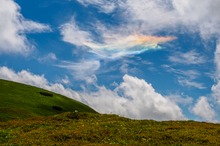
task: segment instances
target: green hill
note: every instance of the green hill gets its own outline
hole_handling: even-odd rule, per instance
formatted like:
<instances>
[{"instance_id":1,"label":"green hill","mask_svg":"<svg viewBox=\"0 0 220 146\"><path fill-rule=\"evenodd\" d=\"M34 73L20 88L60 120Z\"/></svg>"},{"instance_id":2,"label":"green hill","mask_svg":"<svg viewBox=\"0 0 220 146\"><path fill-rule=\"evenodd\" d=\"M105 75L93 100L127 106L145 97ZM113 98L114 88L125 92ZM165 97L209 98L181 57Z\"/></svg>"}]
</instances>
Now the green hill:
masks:
<instances>
[{"instance_id":1,"label":"green hill","mask_svg":"<svg viewBox=\"0 0 220 146\"><path fill-rule=\"evenodd\" d=\"M45 90L30 86L4 80L0 80L0 145L78 145L101 145L105 146L114 144L115 145L176 145L220 145L220 124L215 124L202 122L188 121L169 121L159 122L151 120L133 120L113 115L107 115L99 114L89 107L81 103L63 96ZM75 112L76 109L79 112Z\"/></svg>"},{"instance_id":2,"label":"green hill","mask_svg":"<svg viewBox=\"0 0 220 146\"><path fill-rule=\"evenodd\" d=\"M31 86L18 83L4 80L0 80L0 121L4 121L12 119L19 119L28 118L36 116L46 116L58 114L64 112L71 112L75 111L82 112L87 112L96 113L94 110L87 106L79 102L58 94L53 93L42 89Z\"/></svg>"},{"instance_id":3,"label":"green hill","mask_svg":"<svg viewBox=\"0 0 220 146\"><path fill-rule=\"evenodd\" d=\"M220 145L220 125L208 123L191 121L172 121L158 122L150 120L133 120L124 118L114 115L107 115L88 113L67 112L58 115L46 117L36 117L31 119L19 120L13 120L6 122L0 122L0 145L59 145L64 146L77 145L99 145L99 146L113 145L148 146L146 145L159 146L165 145L170 146L195 146Z\"/></svg>"}]
</instances>

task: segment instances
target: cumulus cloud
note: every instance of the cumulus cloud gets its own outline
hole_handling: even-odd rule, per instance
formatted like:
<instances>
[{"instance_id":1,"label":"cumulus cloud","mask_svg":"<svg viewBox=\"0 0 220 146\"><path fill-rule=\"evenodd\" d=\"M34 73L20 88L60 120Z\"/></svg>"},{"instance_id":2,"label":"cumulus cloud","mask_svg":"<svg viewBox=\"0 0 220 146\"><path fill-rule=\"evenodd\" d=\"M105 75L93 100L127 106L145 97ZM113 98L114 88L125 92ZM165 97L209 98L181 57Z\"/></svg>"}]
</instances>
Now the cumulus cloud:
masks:
<instances>
[{"instance_id":1,"label":"cumulus cloud","mask_svg":"<svg viewBox=\"0 0 220 146\"><path fill-rule=\"evenodd\" d=\"M138 119L145 119L166 120L170 120L185 119L184 115L178 105L171 101L170 99L163 96L155 91L151 84L148 83L142 79L140 79L128 75L124 75L122 83L114 90L110 90L105 87L99 87L97 92L83 93L82 96L85 97L86 101L91 106L98 111L102 113L115 113L126 117Z\"/></svg>"},{"instance_id":2,"label":"cumulus cloud","mask_svg":"<svg viewBox=\"0 0 220 146\"><path fill-rule=\"evenodd\" d=\"M172 101L178 104L180 104L186 106L187 106L193 103L193 98L185 95L183 93L181 94L171 94L165 97L169 98L171 101Z\"/></svg>"},{"instance_id":3,"label":"cumulus cloud","mask_svg":"<svg viewBox=\"0 0 220 146\"><path fill-rule=\"evenodd\" d=\"M87 91L77 92L69 88L65 88L62 84L54 83L49 82L43 75L37 75L25 70L19 71L21 72L16 72L6 67L0 67L0 78L10 80L27 84L50 90L85 103L92 107L96 110L102 113L112 113L131 118L140 119L168 120L179 120L186 119L178 105L167 98L156 92L152 86L144 80L133 77L126 74L123 78L123 82L114 89L116 90L110 90L103 86L97 86L97 91Z\"/></svg>"},{"instance_id":4,"label":"cumulus cloud","mask_svg":"<svg viewBox=\"0 0 220 146\"><path fill-rule=\"evenodd\" d=\"M28 20L25 19L20 12L20 7L12 0L1 0L0 3L0 19L1 17L0 26L0 53L6 53L21 54L25 55L29 53L33 48L34 46L30 44L25 35L25 33L39 32L50 31L50 27L47 25Z\"/></svg>"},{"instance_id":5,"label":"cumulus cloud","mask_svg":"<svg viewBox=\"0 0 220 146\"><path fill-rule=\"evenodd\" d=\"M202 96L203 97L200 97L195 105L192 110L192 112L196 115L200 117L204 120L209 121L214 121L216 114L214 110L209 103L206 97Z\"/></svg>"},{"instance_id":6,"label":"cumulus cloud","mask_svg":"<svg viewBox=\"0 0 220 146\"><path fill-rule=\"evenodd\" d=\"M86 42L91 41L91 34L88 32L79 28L74 19L75 18L70 18L72 19L68 22L64 24L60 27L61 31L61 35L63 36L63 41L73 44L77 46L84 46L85 41Z\"/></svg>"}]
</instances>

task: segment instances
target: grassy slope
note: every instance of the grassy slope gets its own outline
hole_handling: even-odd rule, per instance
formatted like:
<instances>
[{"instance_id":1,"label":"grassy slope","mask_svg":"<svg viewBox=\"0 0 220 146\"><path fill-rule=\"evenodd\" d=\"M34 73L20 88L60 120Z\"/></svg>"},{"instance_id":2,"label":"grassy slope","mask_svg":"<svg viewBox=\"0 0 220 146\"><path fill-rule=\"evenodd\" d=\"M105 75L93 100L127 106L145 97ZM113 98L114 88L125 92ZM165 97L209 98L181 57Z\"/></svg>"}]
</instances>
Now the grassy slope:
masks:
<instances>
[{"instance_id":1,"label":"grassy slope","mask_svg":"<svg viewBox=\"0 0 220 146\"><path fill-rule=\"evenodd\" d=\"M112 144L119 145L191 145L220 145L220 125L218 124L203 123L190 121L180 121L158 122L150 120L131 120L113 115L106 115L87 113L70 113L70 112L54 116L46 117L36 117L32 119L21 120L17 120L6 122L0 122L0 145L33 145L31 144L40 145L102 145L104 146Z\"/></svg>"},{"instance_id":2,"label":"grassy slope","mask_svg":"<svg viewBox=\"0 0 220 146\"><path fill-rule=\"evenodd\" d=\"M45 90L30 86L13 82L10 81L0 80L0 121L3 121L12 119L23 118L27 118L35 116L44 116L53 115L64 112L70 111L74 111L76 110L82 112L91 112L95 113L95 111L89 107L81 103L66 97L50 92ZM50 93L54 97L47 96L40 94L40 92L46 93Z\"/></svg>"}]
</instances>

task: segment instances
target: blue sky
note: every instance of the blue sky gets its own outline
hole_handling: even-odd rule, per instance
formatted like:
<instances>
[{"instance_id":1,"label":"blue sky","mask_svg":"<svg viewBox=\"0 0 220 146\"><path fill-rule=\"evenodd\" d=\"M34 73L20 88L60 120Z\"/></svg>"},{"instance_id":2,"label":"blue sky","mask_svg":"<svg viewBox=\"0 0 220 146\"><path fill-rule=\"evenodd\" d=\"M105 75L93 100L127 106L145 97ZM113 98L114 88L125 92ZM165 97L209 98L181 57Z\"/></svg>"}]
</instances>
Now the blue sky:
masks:
<instances>
[{"instance_id":1,"label":"blue sky","mask_svg":"<svg viewBox=\"0 0 220 146\"><path fill-rule=\"evenodd\" d=\"M219 114L220 94L219 90L220 70L219 58L220 46L219 41L220 29L219 0L206 0L202 2L198 0L139 0L135 1L129 0L62 0L35 0L31 1L17 0L0 0L0 78L29 84L59 93L87 104L101 113L112 113L131 118L138 119L175 120L190 119L194 120L216 122L220 120Z\"/></svg>"}]
</instances>

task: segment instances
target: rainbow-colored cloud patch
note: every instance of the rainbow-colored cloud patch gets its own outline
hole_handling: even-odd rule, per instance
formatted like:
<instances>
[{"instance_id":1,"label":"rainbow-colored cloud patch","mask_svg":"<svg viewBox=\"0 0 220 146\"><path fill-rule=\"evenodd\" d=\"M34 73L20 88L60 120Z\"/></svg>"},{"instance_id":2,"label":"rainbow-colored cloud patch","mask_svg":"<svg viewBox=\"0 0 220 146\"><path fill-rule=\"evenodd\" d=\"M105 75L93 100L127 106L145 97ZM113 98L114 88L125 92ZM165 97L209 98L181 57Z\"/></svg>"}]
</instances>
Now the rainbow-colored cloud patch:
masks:
<instances>
[{"instance_id":1,"label":"rainbow-colored cloud patch","mask_svg":"<svg viewBox=\"0 0 220 146\"><path fill-rule=\"evenodd\" d=\"M137 54L150 50L161 49L160 44L166 43L168 42L176 39L176 37L170 36L164 36L166 37L160 36L155 36L141 35L133 34L135 35L130 35L126 37L122 38L118 38L110 41L105 41L105 43L99 43L89 42L85 42L84 45L92 49L93 52L99 55L107 57L118 57L127 55L132 54Z\"/></svg>"}]
</instances>

